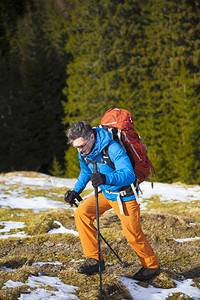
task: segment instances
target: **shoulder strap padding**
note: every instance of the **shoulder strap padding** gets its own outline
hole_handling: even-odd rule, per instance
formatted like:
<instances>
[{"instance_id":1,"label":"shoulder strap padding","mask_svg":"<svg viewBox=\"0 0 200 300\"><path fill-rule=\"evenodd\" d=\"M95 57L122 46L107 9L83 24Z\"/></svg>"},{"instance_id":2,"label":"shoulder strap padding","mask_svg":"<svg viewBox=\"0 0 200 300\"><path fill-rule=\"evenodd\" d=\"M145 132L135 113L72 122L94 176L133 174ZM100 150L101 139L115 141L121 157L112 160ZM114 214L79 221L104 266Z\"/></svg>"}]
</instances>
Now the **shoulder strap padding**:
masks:
<instances>
[{"instance_id":1,"label":"shoulder strap padding","mask_svg":"<svg viewBox=\"0 0 200 300\"><path fill-rule=\"evenodd\" d=\"M107 165L113 169L115 169L115 165L114 164L111 160L108 153L108 149L110 145L111 141L102 151L102 154L103 158Z\"/></svg>"}]
</instances>

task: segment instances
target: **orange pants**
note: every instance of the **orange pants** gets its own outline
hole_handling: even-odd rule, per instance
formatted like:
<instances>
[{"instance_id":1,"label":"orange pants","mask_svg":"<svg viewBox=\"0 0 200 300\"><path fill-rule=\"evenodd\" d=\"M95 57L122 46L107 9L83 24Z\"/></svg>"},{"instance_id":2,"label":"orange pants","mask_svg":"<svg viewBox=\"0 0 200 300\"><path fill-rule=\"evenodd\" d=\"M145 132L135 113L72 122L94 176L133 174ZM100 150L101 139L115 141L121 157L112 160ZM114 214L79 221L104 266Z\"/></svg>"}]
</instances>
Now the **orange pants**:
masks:
<instances>
[{"instance_id":1,"label":"orange pants","mask_svg":"<svg viewBox=\"0 0 200 300\"><path fill-rule=\"evenodd\" d=\"M158 268L159 264L158 260L152 248L144 235L140 225L140 211L139 204L134 200L128 201L123 203L124 214L120 214L119 207L117 202L108 200L101 191L98 195L99 216L109 209L113 208L119 218L120 218L123 231L126 238L131 247L133 248L141 262L144 267L149 268ZM96 218L96 201L95 196L89 197L81 203L75 212L75 219L77 230L78 230L84 254L85 254L86 258L93 258L98 260L98 247L97 234L96 230L93 225L94 221ZM103 259L103 255L101 250L101 259Z\"/></svg>"}]
</instances>

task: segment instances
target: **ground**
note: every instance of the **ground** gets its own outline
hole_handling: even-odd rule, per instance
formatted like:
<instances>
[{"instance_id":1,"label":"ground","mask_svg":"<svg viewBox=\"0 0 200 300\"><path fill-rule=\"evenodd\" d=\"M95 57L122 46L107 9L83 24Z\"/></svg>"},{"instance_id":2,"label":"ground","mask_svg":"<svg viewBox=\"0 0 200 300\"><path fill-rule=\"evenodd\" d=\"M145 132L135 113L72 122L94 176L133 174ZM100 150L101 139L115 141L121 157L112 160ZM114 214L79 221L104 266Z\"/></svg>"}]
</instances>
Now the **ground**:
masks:
<instances>
[{"instance_id":1,"label":"ground","mask_svg":"<svg viewBox=\"0 0 200 300\"><path fill-rule=\"evenodd\" d=\"M62 233L50 234L50 230L58 228L60 223L66 228L76 231L73 215L73 209L69 207L51 208L43 211L39 210L7 207L3 204L0 208L0 230L6 227L3 222L24 222L26 227L12 229L11 233L25 232L26 237L20 238L9 237L0 239L0 299L18 299L23 293L30 293L25 284L30 277L40 275L52 277L59 277L65 284L78 287L74 294L80 299L98 299L99 291L99 275L89 276L76 273L77 267L84 259L79 237L73 234ZM193 287L200 289L200 255L199 250L200 242L199 238L200 226L200 200L192 197L190 202L180 202L175 199L171 201L161 201L160 196L154 195L149 198L141 199L146 208L141 211L141 223L144 232L159 259L161 267L161 273L157 277L146 282L136 283L141 287L148 288L151 284L154 288L168 289L175 288L177 281L191 279ZM128 287L123 284L122 278L132 278L133 274L141 267L139 260L123 236L119 220L112 210L105 214L100 220L101 233L121 258L129 263L128 267L123 268L116 257L104 242L101 243L107 268L102 274L104 299L134 299ZM22 198L27 200L36 197L52 199L64 204L63 197L66 187L54 187L22 185L18 182L10 184L7 179L12 175L1 174L1 183L2 197L0 202L15 196L20 202ZM163 299L199 299L179 292L175 292ZM23 285L5 288L5 283L11 280L23 283ZM28 173L28 178L41 178L39 173ZM52 287L47 284L45 288L53 291ZM188 243L181 240L188 238ZM92 191L88 190L82 196Z\"/></svg>"}]
</instances>

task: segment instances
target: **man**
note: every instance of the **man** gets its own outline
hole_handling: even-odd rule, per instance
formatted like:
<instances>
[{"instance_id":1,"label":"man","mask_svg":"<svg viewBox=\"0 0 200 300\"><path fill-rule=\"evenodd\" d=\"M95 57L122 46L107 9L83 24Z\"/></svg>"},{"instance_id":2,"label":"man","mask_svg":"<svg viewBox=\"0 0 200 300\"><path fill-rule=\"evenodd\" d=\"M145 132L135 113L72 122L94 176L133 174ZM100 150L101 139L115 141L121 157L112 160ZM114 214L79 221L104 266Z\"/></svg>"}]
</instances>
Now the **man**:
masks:
<instances>
[{"instance_id":1,"label":"man","mask_svg":"<svg viewBox=\"0 0 200 300\"><path fill-rule=\"evenodd\" d=\"M147 280L160 273L160 269L158 260L153 250L144 235L140 225L140 210L132 188L133 184L136 180L133 168L129 158L119 144L112 140L111 134L106 130L99 128L92 128L90 124L84 121L74 122L67 135L69 141L75 149L77 147L81 170L78 178L73 190L69 191L65 194L65 201L73 205L76 199L81 200L79 195L83 190L90 179L94 188L100 187L101 191L98 194L99 216L112 207L121 221L123 232L126 237L128 242L135 251L143 266L134 276L133 278L137 280ZM95 196L91 196L84 200L75 211L75 220L77 229L79 234L83 250L87 260L78 269L78 273L93 274L99 270L98 265L98 249L97 232L93 225L96 215L96 203ZM115 167L114 169L105 164L102 154L102 150L108 145L108 150L109 156ZM104 270L105 268L102 251L101 252L101 269ZM93 169L94 160L97 164L98 172L94 174Z\"/></svg>"}]
</instances>

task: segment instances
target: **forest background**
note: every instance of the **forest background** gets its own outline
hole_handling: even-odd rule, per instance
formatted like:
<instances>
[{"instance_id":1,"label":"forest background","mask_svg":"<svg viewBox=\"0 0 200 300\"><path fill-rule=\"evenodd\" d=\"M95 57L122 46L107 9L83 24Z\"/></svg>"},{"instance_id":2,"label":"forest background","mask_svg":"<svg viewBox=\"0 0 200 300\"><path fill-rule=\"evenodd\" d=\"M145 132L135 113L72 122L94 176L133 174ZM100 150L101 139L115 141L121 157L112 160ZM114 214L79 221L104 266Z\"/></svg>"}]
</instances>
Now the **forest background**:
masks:
<instances>
[{"instance_id":1,"label":"forest background","mask_svg":"<svg viewBox=\"0 0 200 300\"><path fill-rule=\"evenodd\" d=\"M179 181L192 184L200 184L200 35L200 2L195 0L60 0L1 0L0 5L0 130L0 172L7 172L17 170L31 170L64 177L77 177L79 171L76 150L67 145L66 130L74 121L86 120L94 126L99 124L104 112L111 107L125 108L131 112L135 121L135 128L146 144L149 156L157 172L155 181L170 182Z\"/></svg>"}]
</instances>

